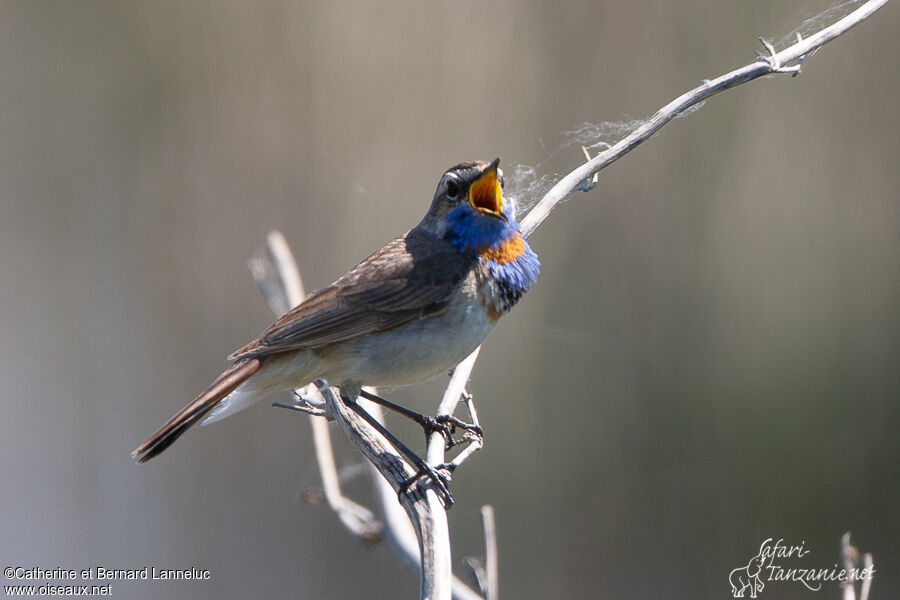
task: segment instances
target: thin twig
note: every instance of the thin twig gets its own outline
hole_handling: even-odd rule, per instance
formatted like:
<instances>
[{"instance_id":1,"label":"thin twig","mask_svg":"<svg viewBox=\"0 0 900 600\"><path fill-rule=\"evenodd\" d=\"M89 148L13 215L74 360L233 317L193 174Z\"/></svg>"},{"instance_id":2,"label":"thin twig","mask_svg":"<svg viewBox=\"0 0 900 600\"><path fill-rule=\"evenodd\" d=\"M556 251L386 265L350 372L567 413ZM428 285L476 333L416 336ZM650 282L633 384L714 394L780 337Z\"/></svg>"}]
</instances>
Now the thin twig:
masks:
<instances>
[{"instance_id":1,"label":"thin twig","mask_svg":"<svg viewBox=\"0 0 900 600\"><path fill-rule=\"evenodd\" d=\"M451 585L446 586L432 574L440 572L431 566L436 561L446 562L446 569L449 574L449 531L446 525L446 514L435 493L428 492L439 508L436 512L431 505L432 498L426 501L421 485L403 495L398 503L397 490L414 474L397 450L342 402L331 388L322 393L314 384L296 391L311 410L324 410L336 420L351 440L368 459L377 503L383 520L377 519L371 511L343 495L341 490L327 420L321 416L310 415L315 450L326 502L350 532L367 543L376 542L383 537L409 567L422 573L422 594L432 598L448 598L451 591L456 600L480 600L480 596L459 579L442 575ZM304 298L302 282L295 260L282 234L275 231L269 234L262 252L250 261L251 271L270 307L279 316ZM447 540L447 554L434 556L435 536L442 528L431 523L432 514L443 517L445 533L436 535ZM379 421L381 408L360 398L358 402ZM426 546L426 570L422 568L421 549ZM411 518L418 526L412 527Z\"/></svg>"},{"instance_id":2,"label":"thin twig","mask_svg":"<svg viewBox=\"0 0 900 600\"><path fill-rule=\"evenodd\" d=\"M277 231L271 231L263 248L249 263L252 274L269 306L277 316L284 314L289 308L300 303L305 295L298 267L283 234ZM347 498L341 493L337 468L334 459L327 422L322 418L310 414L309 421L313 432L314 446L325 498L328 504L348 530L369 544L380 538L381 525L371 511ZM323 406L325 402L313 384L296 391L302 397L318 397Z\"/></svg>"},{"instance_id":3,"label":"thin twig","mask_svg":"<svg viewBox=\"0 0 900 600\"><path fill-rule=\"evenodd\" d=\"M459 403L464 400L468 402L472 401L465 390L473 368L480 352L480 345L453 370L452 376L436 413L437 416L452 416ZM433 432L427 441L427 447L426 456L429 463L433 466L445 465L445 450L444 439L440 432ZM470 446L459 455L469 456L482 446L480 442L470 440ZM474 408L470 405L469 409L474 421L473 425L479 425Z\"/></svg>"},{"instance_id":4,"label":"thin twig","mask_svg":"<svg viewBox=\"0 0 900 600\"><path fill-rule=\"evenodd\" d=\"M557 205L576 191L593 188L595 174L648 139L674 118L719 92L763 76L776 73L798 74L804 56L844 33L883 6L889 0L870 0L856 10L821 31L778 52L768 44L769 54L755 62L705 83L670 102L619 142L563 177L522 220L521 227L524 237L532 234ZM420 483L401 495L401 501L415 528L419 545L423 598L444 599L450 597L451 584L456 597L479 597L451 577L449 531L444 507L431 486ZM401 489L405 480L412 475L410 468L395 449L357 414L350 410L329 388L323 394L327 408L351 440L387 480L394 491ZM282 272L274 279L284 286L295 286L296 294L274 292L261 286L275 312L281 314L303 297L296 266L288 250L289 261L276 250L270 250L279 272L290 266L297 273L296 286ZM458 403L465 398L463 392L477 356L478 350L457 367L437 414L452 415ZM358 530L360 522L367 523L366 514L331 496L329 504L351 531ZM426 455L430 465L443 465L445 455L444 440L440 433L434 433L428 438ZM328 425L319 417L309 416L314 430ZM334 469L324 457L319 457L319 465L323 472ZM283 244L283 238L279 234L270 236L269 245ZM403 547L401 555L409 556L408 544L397 544ZM322 446L327 446L330 454L330 441L323 441ZM489 598L497 593L485 590ZM326 436L315 434L318 441Z\"/></svg>"},{"instance_id":5,"label":"thin twig","mask_svg":"<svg viewBox=\"0 0 900 600\"><path fill-rule=\"evenodd\" d=\"M868 600L872 584L874 569L874 561L872 553L866 553L863 557L864 570L870 575L862 580L860 592L860 600Z\"/></svg>"},{"instance_id":6,"label":"thin twig","mask_svg":"<svg viewBox=\"0 0 900 600\"><path fill-rule=\"evenodd\" d=\"M753 63L708 81L670 102L617 143L563 177L535 206L520 223L524 237L530 236L558 204L583 187L585 181L590 179L593 175L620 158L651 137L667 123L690 108L718 93L763 76L778 73L798 73L799 64L795 64L809 53L846 32L886 4L889 0L870 0L857 9L823 30L780 51L761 58Z\"/></svg>"},{"instance_id":7,"label":"thin twig","mask_svg":"<svg viewBox=\"0 0 900 600\"><path fill-rule=\"evenodd\" d=\"M842 582L843 592L843 600L856 600L855 591L855 583L850 574L858 558L858 551L850 542L850 532L846 532L841 539L841 552L844 571L848 574L847 580Z\"/></svg>"},{"instance_id":8,"label":"thin twig","mask_svg":"<svg viewBox=\"0 0 900 600\"><path fill-rule=\"evenodd\" d=\"M859 600L868 600L874 573L874 561L871 552L861 556L858 548L851 544L851 535L849 531L841 537L841 552L843 569L846 575L846 579L840 583L843 590L843 600L856 600L856 583L860 581L859 594Z\"/></svg>"},{"instance_id":9,"label":"thin twig","mask_svg":"<svg viewBox=\"0 0 900 600\"><path fill-rule=\"evenodd\" d=\"M498 600L499 596L498 571L498 559L495 518L493 507L489 505L484 505L481 510L484 534L484 545L485 561L484 565L485 577L485 600Z\"/></svg>"}]
</instances>

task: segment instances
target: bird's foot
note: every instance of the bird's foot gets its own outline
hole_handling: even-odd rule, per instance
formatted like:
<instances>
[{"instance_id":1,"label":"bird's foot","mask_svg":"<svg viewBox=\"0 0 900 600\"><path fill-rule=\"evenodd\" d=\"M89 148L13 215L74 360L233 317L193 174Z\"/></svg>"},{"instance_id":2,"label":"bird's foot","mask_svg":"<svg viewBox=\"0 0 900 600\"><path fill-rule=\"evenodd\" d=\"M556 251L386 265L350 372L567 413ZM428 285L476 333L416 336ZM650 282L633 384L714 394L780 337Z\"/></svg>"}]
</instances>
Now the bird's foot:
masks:
<instances>
[{"instance_id":1,"label":"bird's foot","mask_svg":"<svg viewBox=\"0 0 900 600\"><path fill-rule=\"evenodd\" d=\"M450 465L431 466L423 459L404 444L382 424L376 420L353 399L349 398L342 393L341 398L343 403L351 409L392 444L411 464L416 470L416 474L402 484L398 490L398 498L408 491L421 477L426 476L432 481L445 508L448 509L453 505L454 501L449 489L450 474L454 467ZM365 393L359 393L364 397L372 396L376 402L383 400L371 394ZM405 409L400 407L403 411L412 412Z\"/></svg>"},{"instance_id":2,"label":"bird's foot","mask_svg":"<svg viewBox=\"0 0 900 600\"><path fill-rule=\"evenodd\" d=\"M382 406L419 424L423 429L427 439L433 432L439 432L445 440L446 450L453 447L460 442L454 439L452 435L457 428L471 433L478 439L483 441L483 432L480 426L467 423L451 415L440 415L435 417L416 412L382 398L365 390L361 390L360 396Z\"/></svg>"},{"instance_id":3,"label":"bird's foot","mask_svg":"<svg viewBox=\"0 0 900 600\"><path fill-rule=\"evenodd\" d=\"M433 467L423 461L418 472L402 484L398 491L398 498L402 498L402 495L408 492L413 485L422 477L427 477L433 483L445 509L450 509L454 503L453 497L450 491L449 486L454 465L450 464L443 464Z\"/></svg>"},{"instance_id":4,"label":"bird's foot","mask_svg":"<svg viewBox=\"0 0 900 600\"><path fill-rule=\"evenodd\" d=\"M467 423L452 415L439 415L434 417L428 416L424 418L422 425L427 439L434 432L439 432L445 440L445 449L450 450L461 441L454 438L453 435L457 429L465 431L479 441L483 443L484 436L483 429L478 425Z\"/></svg>"}]
</instances>

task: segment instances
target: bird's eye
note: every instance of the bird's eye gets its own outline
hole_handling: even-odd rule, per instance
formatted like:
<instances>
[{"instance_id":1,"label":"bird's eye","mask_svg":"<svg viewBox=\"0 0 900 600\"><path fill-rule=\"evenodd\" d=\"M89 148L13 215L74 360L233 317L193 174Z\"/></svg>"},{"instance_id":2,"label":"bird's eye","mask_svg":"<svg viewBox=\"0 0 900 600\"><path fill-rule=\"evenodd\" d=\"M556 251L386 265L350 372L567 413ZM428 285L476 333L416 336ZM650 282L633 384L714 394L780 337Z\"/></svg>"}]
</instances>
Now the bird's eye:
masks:
<instances>
[{"instance_id":1,"label":"bird's eye","mask_svg":"<svg viewBox=\"0 0 900 600\"><path fill-rule=\"evenodd\" d=\"M502 176L502 172L499 177L499 181L501 189L504 189L504 183L505 185L503 174Z\"/></svg>"},{"instance_id":2,"label":"bird's eye","mask_svg":"<svg viewBox=\"0 0 900 600\"><path fill-rule=\"evenodd\" d=\"M450 179L447 183L446 188L448 197L453 198L457 196L459 192L459 187L457 183Z\"/></svg>"}]
</instances>

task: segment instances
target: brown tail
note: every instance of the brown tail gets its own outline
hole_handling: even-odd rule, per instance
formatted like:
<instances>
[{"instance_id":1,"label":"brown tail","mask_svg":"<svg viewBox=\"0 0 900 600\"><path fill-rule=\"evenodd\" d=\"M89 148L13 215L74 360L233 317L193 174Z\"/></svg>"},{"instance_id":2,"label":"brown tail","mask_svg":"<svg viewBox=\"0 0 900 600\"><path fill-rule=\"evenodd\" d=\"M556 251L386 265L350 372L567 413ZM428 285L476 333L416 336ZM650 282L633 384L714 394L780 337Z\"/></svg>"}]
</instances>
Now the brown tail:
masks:
<instances>
[{"instance_id":1,"label":"brown tail","mask_svg":"<svg viewBox=\"0 0 900 600\"><path fill-rule=\"evenodd\" d=\"M233 391L242 383L257 371L260 366L260 359L254 358L237 362L224 372L202 393L170 419L145 441L131 453L132 457L143 463L159 454L167 448L189 428L202 418L221 400Z\"/></svg>"}]
</instances>

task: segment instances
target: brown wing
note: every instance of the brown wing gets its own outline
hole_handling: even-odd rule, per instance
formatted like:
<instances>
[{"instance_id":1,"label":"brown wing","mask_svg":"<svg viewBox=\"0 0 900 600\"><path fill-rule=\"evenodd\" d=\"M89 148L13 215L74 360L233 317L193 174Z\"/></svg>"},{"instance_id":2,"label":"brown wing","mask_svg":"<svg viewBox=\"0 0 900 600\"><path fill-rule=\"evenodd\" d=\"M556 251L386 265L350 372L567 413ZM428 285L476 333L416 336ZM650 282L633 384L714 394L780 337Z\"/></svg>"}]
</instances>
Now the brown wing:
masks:
<instances>
[{"instance_id":1,"label":"brown wing","mask_svg":"<svg viewBox=\"0 0 900 600\"><path fill-rule=\"evenodd\" d=\"M354 337L388 330L418 318L444 310L452 294L465 277L476 260L475 256L462 254L447 241L416 229L388 243L330 286L313 292L306 300L283 316L264 332L260 338L235 352L228 358L233 359L271 354L345 340Z\"/></svg>"}]
</instances>

